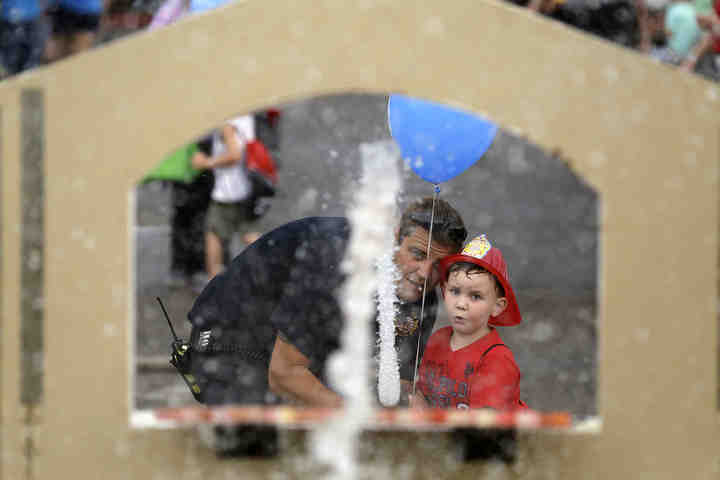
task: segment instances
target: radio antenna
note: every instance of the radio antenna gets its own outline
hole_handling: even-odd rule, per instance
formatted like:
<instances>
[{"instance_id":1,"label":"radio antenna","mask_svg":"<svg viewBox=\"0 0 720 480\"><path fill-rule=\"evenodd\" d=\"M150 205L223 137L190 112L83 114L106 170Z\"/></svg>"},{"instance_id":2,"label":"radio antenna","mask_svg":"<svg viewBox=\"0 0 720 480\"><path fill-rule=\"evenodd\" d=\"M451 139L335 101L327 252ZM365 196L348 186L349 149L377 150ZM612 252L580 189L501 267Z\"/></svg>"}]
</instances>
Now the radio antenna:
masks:
<instances>
[{"instance_id":1,"label":"radio antenna","mask_svg":"<svg viewBox=\"0 0 720 480\"><path fill-rule=\"evenodd\" d=\"M162 301L161 301L160 297L156 297L156 298L159 303L165 317L168 323L170 329L175 341L180 341L180 340L177 336L170 319Z\"/></svg>"}]
</instances>

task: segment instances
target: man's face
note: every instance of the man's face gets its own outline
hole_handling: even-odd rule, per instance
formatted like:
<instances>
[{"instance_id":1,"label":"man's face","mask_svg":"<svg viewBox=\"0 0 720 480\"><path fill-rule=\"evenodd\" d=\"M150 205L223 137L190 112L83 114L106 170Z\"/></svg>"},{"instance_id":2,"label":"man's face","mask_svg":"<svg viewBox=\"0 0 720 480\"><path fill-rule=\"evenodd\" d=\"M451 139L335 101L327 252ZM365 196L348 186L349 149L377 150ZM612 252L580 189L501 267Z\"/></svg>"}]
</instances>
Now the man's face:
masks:
<instances>
[{"instance_id":1,"label":"man's face","mask_svg":"<svg viewBox=\"0 0 720 480\"><path fill-rule=\"evenodd\" d=\"M428 231L418 226L408 235L403 238L394 256L394 261L402 277L397 286L397 295L400 300L407 302L417 302L421 297L424 284L427 277L429 289L433 288L438 280L438 275L433 266L437 260L456 252L448 246L432 243L430 257L427 257L428 237Z\"/></svg>"}]
</instances>

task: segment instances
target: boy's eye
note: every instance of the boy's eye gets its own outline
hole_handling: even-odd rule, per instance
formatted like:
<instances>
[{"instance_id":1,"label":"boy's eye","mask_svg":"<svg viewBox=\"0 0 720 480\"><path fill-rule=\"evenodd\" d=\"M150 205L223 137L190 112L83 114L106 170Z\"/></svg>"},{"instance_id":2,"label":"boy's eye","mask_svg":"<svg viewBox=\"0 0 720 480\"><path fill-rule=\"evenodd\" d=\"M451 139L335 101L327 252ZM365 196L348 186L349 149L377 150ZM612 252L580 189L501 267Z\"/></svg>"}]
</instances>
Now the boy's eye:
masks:
<instances>
[{"instance_id":1,"label":"boy's eye","mask_svg":"<svg viewBox=\"0 0 720 480\"><path fill-rule=\"evenodd\" d=\"M417 249L413 249L411 252L411 253L416 260L423 260L425 257L425 253Z\"/></svg>"},{"instance_id":2,"label":"boy's eye","mask_svg":"<svg viewBox=\"0 0 720 480\"><path fill-rule=\"evenodd\" d=\"M482 296L477 294L473 294L475 295L472 295L472 300L477 301L481 300L482 298Z\"/></svg>"},{"instance_id":3,"label":"boy's eye","mask_svg":"<svg viewBox=\"0 0 720 480\"><path fill-rule=\"evenodd\" d=\"M459 293L459 288L453 287L452 286L449 290L451 294L456 295L460 294Z\"/></svg>"}]
</instances>

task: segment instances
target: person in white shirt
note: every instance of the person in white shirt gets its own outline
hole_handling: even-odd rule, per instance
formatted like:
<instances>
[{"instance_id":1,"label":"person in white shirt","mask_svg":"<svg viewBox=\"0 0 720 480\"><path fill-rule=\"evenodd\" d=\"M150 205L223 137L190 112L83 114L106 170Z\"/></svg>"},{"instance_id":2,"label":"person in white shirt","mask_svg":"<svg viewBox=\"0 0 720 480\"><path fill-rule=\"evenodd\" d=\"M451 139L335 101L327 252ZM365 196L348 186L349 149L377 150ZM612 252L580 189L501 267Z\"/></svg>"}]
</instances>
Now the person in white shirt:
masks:
<instances>
[{"instance_id":1,"label":"person in white shirt","mask_svg":"<svg viewBox=\"0 0 720 480\"><path fill-rule=\"evenodd\" d=\"M200 169L212 169L215 179L208 211L205 236L206 252L206 267L209 280L222 271L232 236L250 219L252 185L245 171L244 158L247 143L255 137L253 116L248 115L235 118L227 122L213 136L212 157L200 152L195 153L192 160L193 167Z\"/></svg>"}]
</instances>

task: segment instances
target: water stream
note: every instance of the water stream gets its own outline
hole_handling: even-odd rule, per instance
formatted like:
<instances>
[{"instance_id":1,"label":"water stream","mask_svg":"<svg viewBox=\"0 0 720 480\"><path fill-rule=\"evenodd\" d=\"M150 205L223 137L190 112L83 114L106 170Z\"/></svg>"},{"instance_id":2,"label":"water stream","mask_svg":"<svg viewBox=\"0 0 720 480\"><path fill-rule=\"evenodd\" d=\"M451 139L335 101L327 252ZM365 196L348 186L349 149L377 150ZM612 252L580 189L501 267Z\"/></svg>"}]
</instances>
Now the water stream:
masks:
<instances>
[{"instance_id":1,"label":"water stream","mask_svg":"<svg viewBox=\"0 0 720 480\"><path fill-rule=\"evenodd\" d=\"M341 300L346 321L341 338L341 348L328 361L328 375L332 387L345 398L344 409L335 418L313 431L309 439L314 457L330 467L329 478L353 479L358 477L357 464L358 436L371 417L375 403L371 387L372 323L377 308L373 299L382 278L384 282L392 282L393 274L379 274L383 269L377 269L378 260L394 248L392 227L396 221L396 199L401 187L401 177L399 169L400 154L392 142L362 144L360 148L363 166L360 184L355 194L353 207L347 214L353 227L343 266L350 275L343 288Z\"/></svg>"}]
</instances>

